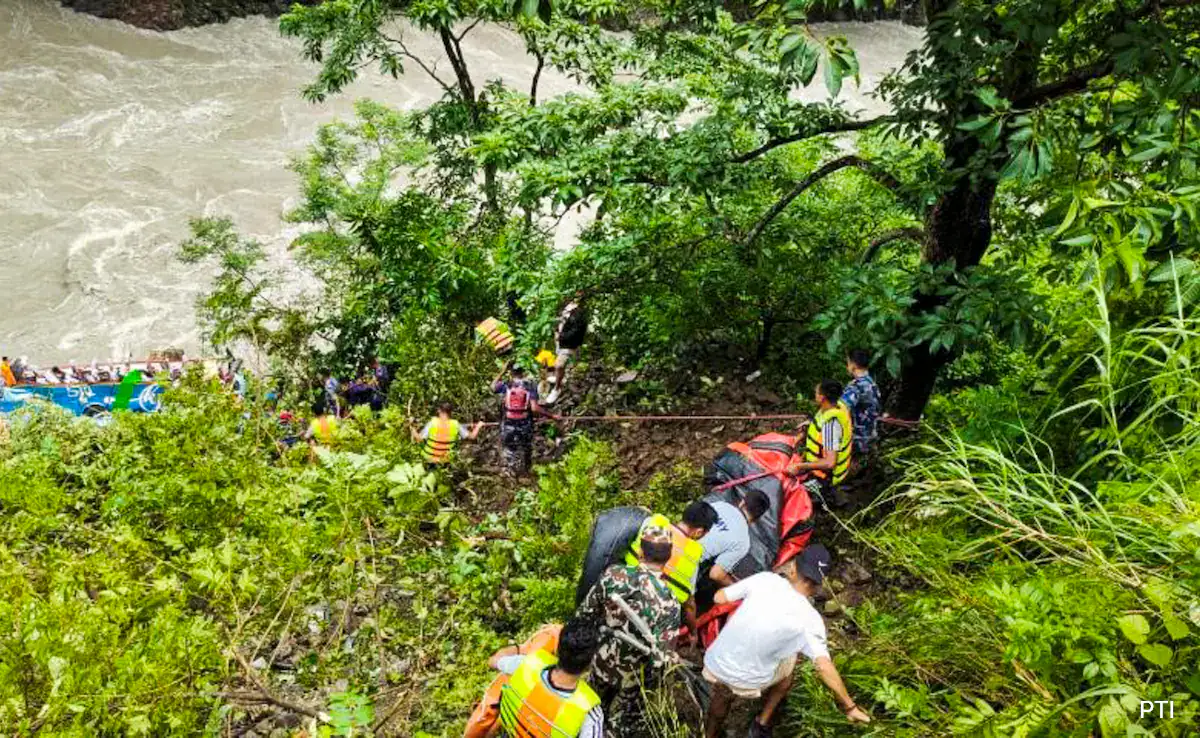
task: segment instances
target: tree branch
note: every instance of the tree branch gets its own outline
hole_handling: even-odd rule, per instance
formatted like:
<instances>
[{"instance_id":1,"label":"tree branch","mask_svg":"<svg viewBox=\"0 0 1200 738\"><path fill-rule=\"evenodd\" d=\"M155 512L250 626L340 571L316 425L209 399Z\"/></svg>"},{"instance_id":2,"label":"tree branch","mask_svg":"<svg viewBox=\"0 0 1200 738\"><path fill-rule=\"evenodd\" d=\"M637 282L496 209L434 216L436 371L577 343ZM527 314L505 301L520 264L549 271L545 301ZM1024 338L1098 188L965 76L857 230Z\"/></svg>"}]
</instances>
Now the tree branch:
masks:
<instances>
[{"instance_id":1,"label":"tree branch","mask_svg":"<svg viewBox=\"0 0 1200 738\"><path fill-rule=\"evenodd\" d=\"M883 186L894 191L900 187L900 181L874 163L853 155L848 155L828 162L803 179L771 208L755 225L741 245L744 248L752 244L772 221L794 200L826 176L842 169L851 167L856 168L870 176Z\"/></svg>"},{"instance_id":2,"label":"tree branch","mask_svg":"<svg viewBox=\"0 0 1200 738\"><path fill-rule=\"evenodd\" d=\"M456 42L461 42L464 37L480 23L482 22L483 18L479 17L471 23L459 34L455 38Z\"/></svg>"},{"instance_id":3,"label":"tree branch","mask_svg":"<svg viewBox=\"0 0 1200 738\"><path fill-rule=\"evenodd\" d=\"M539 81L545 64L545 55L539 52L536 55L537 64L532 78L530 92L530 107L536 107L537 103L537 94Z\"/></svg>"},{"instance_id":4,"label":"tree branch","mask_svg":"<svg viewBox=\"0 0 1200 738\"><path fill-rule=\"evenodd\" d=\"M1015 108L1028 108L1035 107L1084 90L1090 82L1111 74L1115 67L1115 59L1105 57L1090 65L1074 69L1056 81L1036 87L1012 102ZM1164 10L1179 9L1200 6L1200 0L1148 0L1130 16L1116 16L1115 21L1121 25L1127 22L1137 22L1152 17L1159 19Z\"/></svg>"},{"instance_id":5,"label":"tree branch","mask_svg":"<svg viewBox=\"0 0 1200 738\"><path fill-rule=\"evenodd\" d=\"M1108 75L1113 71L1114 63L1113 59L1104 59L1089 66L1073 70L1058 80L1034 88L1012 102L1015 109L1023 109L1035 107L1084 90L1090 82Z\"/></svg>"},{"instance_id":6,"label":"tree branch","mask_svg":"<svg viewBox=\"0 0 1200 738\"><path fill-rule=\"evenodd\" d=\"M737 156L731 159L731 163L744 163L756 158L778 147L821 135L858 131L892 120L892 116L880 116L872 119L844 121L811 131L807 131L772 140L753 150Z\"/></svg>"},{"instance_id":7,"label":"tree branch","mask_svg":"<svg viewBox=\"0 0 1200 738\"><path fill-rule=\"evenodd\" d=\"M871 241L860 260L860 264L867 264L871 262L883 246L897 240L909 240L919 243L923 243L927 234L921 229L916 227L904 227L885 232Z\"/></svg>"},{"instance_id":8,"label":"tree branch","mask_svg":"<svg viewBox=\"0 0 1200 738\"><path fill-rule=\"evenodd\" d=\"M294 713L304 715L324 723L329 721L328 716L319 711L308 706L284 700L274 695L261 680L255 671L246 661L236 648L231 646L229 651L241 665L246 676L257 690L259 694L249 693L221 693L221 696L232 699L244 701L258 701L267 703Z\"/></svg>"},{"instance_id":9,"label":"tree branch","mask_svg":"<svg viewBox=\"0 0 1200 738\"><path fill-rule=\"evenodd\" d=\"M415 62L425 73L442 87L445 92L451 92L453 88L436 74L435 69L431 68L420 58L408 50L402 39L394 38L381 34L385 40L399 47L401 55Z\"/></svg>"},{"instance_id":10,"label":"tree branch","mask_svg":"<svg viewBox=\"0 0 1200 738\"><path fill-rule=\"evenodd\" d=\"M440 27L439 35L448 58L455 73L457 84L464 103L468 106L473 122L477 123L479 116L473 83L461 53L461 48L453 35L447 27Z\"/></svg>"}]
</instances>

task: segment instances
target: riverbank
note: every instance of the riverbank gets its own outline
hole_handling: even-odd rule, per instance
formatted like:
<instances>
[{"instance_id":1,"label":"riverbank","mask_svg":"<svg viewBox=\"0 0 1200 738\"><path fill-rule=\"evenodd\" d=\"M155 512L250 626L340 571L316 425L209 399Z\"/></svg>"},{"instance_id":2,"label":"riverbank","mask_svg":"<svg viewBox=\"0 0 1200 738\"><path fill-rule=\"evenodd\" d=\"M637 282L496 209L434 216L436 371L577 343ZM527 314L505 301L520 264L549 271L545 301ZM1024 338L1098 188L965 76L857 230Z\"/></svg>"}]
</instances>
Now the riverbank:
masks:
<instances>
[{"instance_id":1,"label":"riverbank","mask_svg":"<svg viewBox=\"0 0 1200 738\"><path fill-rule=\"evenodd\" d=\"M315 4L316 0L59 0L64 6L80 12L103 18L118 20L137 27L161 31L226 22L235 18L258 15L277 16L297 2L304 4Z\"/></svg>"},{"instance_id":2,"label":"riverbank","mask_svg":"<svg viewBox=\"0 0 1200 738\"><path fill-rule=\"evenodd\" d=\"M315 4L320 0L60 0L63 6L98 17L118 20L137 27L161 31L226 22L235 18L260 15L278 16L296 2L303 4ZM913 25L924 24L924 19L920 3L910 0L903 2L886 4L881 0L874 0L861 8L818 8L809 12L811 22L829 22L898 20ZM749 15L751 3L733 1L726 3L726 8L736 16Z\"/></svg>"}]
</instances>

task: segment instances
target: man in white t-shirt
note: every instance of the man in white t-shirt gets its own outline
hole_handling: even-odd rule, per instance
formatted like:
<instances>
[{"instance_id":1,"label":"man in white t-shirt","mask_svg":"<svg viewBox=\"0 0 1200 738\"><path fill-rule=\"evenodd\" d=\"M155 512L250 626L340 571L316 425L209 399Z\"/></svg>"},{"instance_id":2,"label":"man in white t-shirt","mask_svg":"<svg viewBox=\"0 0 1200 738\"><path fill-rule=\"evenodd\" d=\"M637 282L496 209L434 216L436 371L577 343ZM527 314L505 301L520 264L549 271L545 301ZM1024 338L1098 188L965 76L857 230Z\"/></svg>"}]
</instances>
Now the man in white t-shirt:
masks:
<instances>
[{"instance_id":1,"label":"man in white t-shirt","mask_svg":"<svg viewBox=\"0 0 1200 738\"><path fill-rule=\"evenodd\" d=\"M720 590L714 599L717 604L740 601L739 605L705 655L703 676L714 686L705 724L705 738L716 738L720 733L733 696L750 699L764 697L762 708L750 727L750 738L770 737L772 717L790 689L798 653L802 653L812 661L818 677L833 693L850 722L869 723L870 717L854 703L828 653L824 622L809 600L817 591L831 562L828 551L820 544L811 546L773 572L762 572Z\"/></svg>"}]
</instances>

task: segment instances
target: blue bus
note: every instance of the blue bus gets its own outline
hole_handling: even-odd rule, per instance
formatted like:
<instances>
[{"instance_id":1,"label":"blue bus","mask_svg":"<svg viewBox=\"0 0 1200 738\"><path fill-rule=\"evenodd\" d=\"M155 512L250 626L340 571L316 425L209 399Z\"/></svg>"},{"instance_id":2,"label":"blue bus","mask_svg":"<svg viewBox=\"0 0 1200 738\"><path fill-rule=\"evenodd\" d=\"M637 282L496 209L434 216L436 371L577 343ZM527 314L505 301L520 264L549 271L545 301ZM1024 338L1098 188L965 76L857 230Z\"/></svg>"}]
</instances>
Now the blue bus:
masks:
<instances>
[{"instance_id":1,"label":"blue bus","mask_svg":"<svg viewBox=\"0 0 1200 738\"><path fill-rule=\"evenodd\" d=\"M79 383L77 384L45 385L28 384L0 388L0 413L10 413L35 400L43 400L59 406L78 416L94 416L112 412L119 385L115 383ZM135 412L153 412L159 409L163 388L154 382L143 382L136 385L128 409Z\"/></svg>"}]
</instances>

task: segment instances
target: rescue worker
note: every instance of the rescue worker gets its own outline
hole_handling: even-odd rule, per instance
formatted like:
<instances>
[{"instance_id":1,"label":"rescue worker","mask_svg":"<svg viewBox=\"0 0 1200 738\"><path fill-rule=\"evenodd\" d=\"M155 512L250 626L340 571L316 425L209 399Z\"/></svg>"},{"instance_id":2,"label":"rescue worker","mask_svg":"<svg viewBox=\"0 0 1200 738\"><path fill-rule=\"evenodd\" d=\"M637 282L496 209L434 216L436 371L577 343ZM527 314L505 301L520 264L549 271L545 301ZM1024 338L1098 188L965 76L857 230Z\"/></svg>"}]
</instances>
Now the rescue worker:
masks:
<instances>
[{"instance_id":1,"label":"rescue worker","mask_svg":"<svg viewBox=\"0 0 1200 738\"><path fill-rule=\"evenodd\" d=\"M700 539L704 561L712 563L708 577L723 587L734 583L733 571L751 551L750 528L770 507L770 501L762 491L752 488L745 491L736 505L720 500L714 500L709 504L716 516L716 520L707 534Z\"/></svg>"},{"instance_id":2,"label":"rescue worker","mask_svg":"<svg viewBox=\"0 0 1200 738\"><path fill-rule=\"evenodd\" d=\"M313 405L313 417L304 438L312 445L332 446L336 442L339 423L337 416L331 412L328 404L323 397Z\"/></svg>"},{"instance_id":3,"label":"rescue worker","mask_svg":"<svg viewBox=\"0 0 1200 738\"><path fill-rule=\"evenodd\" d=\"M717 513L707 501L696 500L684 510L681 521L671 524L666 516L654 513L645 520L626 554L626 564L635 566L642 557L641 538L651 526L661 527L670 533L672 541L672 550L670 558L662 567L662 578L681 605L684 621L692 633L696 633L696 607L694 599L699 568L704 555L704 549L699 541L716 525Z\"/></svg>"},{"instance_id":4,"label":"rescue worker","mask_svg":"<svg viewBox=\"0 0 1200 738\"><path fill-rule=\"evenodd\" d=\"M436 466L445 464L454 458L459 442L463 439L472 440L476 439L483 425L482 421L475 423L468 432L464 434L461 424L451 417L453 406L448 402L443 402L438 405L436 417L430 419L420 431L413 431L413 441L422 442L422 455L425 463Z\"/></svg>"},{"instance_id":5,"label":"rescue worker","mask_svg":"<svg viewBox=\"0 0 1200 738\"><path fill-rule=\"evenodd\" d=\"M537 388L533 382L526 378L525 370L519 366L513 366L506 381L497 378L492 387L494 393L502 396L500 435L504 464L507 471L514 476L522 476L528 473L531 463L534 434L534 415L540 415L557 419L553 414L547 412L539 405Z\"/></svg>"},{"instance_id":6,"label":"rescue worker","mask_svg":"<svg viewBox=\"0 0 1200 738\"><path fill-rule=\"evenodd\" d=\"M588 317L584 302L585 292L579 289L563 308L555 331L556 351L554 366L554 387L546 399L546 405L552 405L556 403L564 389L566 368L586 337L588 326Z\"/></svg>"},{"instance_id":7,"label":"rescue worker","mask_svg":"<svg viewBox=\"0 0 1200 738\"><path fill-rule=\"evenodd\" d=\"M870 718L851 698L827 650L825 623L810 601L819 589L830 563L828 551L817 543L771 572L761 572L719 591L715 598L718 605L740 602L739 606L705 654L703 676L713 687L705 724L705 738L716 738L720 733L733 696L749 699L763 698L762 709L751 723L749 738L769 738L775 711L785 698L792 684L797 654L802 653L812 661L817 677L830 689L848 720L854 723L870 723Z\"/></svg>"},{"instance_id":8,"label":"rescue worker","mask_svg":"<svg viewBox=\"0 0 1200 738\"><path fill-rule=\"evenodd\" d=\"M477 325L475 329L477 336L490 346L498 356L504 356L511 352L514 344L514 336L506 324L493 317L489 317Z\"/></svg>"},{"instance_id":9,"label":"rescue worker","mask_svg":"<svg viewBox=\"0 0 1200 738\"><path fill-rule=\"evenodd\" d=\"M322 373L322 389L324 393L324 399L325 405L334 416L340 416L341 412L339 394L341 386L339 381L331 371L326 371Z\"/></svg>"},{"instance_id":10,"label":"rescue worker","mask_svg":"<svg viewBox=\"0 0 1200 738\"><path fill-rule=\"evenodd\" d=\"M881 402L878 388L869 371L870 356L864 349L853 349L846 354L846 368L852 379L844 388L840 398L841 403L846 406L851 418L853 429L854 452L860 459L866 456L872 450L878 438L878 421L881 410Z\"/></svg>"},{"instance_id":11,"label":"rescue worker","mask_svg":"<svg viewBox=\"0 0 1200 738\"><path fill-rule=\"evenodd\" d=\"M679 632L681 604L665 581L664 567L671 560L673 545L669 522L662 516L652 516L649 524L642 526L638 543L640 554L635 563L615 564L606 569L577 610L575 617L599 623L603 626L603 636L591 670L591 681L609 718L609 734L632 738L643 733L643 690L654 685ZM649 632L644 632L617 601L618 596L639 617ZM634 639L652 651L632 645L628 639Z\"/></svg>"},{"instance_id":12,"label":"rescue worker","mask_svg":"<svg viewBox=\"0 0 1200 738\"><path fill-rule=\"evenodd\" d=\"M847 408L839 403L843 390L841 383L831 379L825 379L817 385L814 391L814 398L819 408L817 414L808 424L804 433L805 446L803 460L789 464L788 473L794 475L806 475L803 484L811 496L817 499L827 499L827 493L844 480L850 466L852 443L852 424Z\"/></svg>"},{"instance_id":13,"label":"rescue worker","mask_svg":"<svg viewBox=\"0 0 1200 738\"><path fill-rule=\"evenodd\" d=\"M600 634L596 623L574 618L563 626L558 639L557 655L541 649L527 655L519 655L517 646L512 646L496 652L488 662L491 667L511 676L509 682L501 689L500 722L503 734L511 738L604 738L604 715L597 693L582 679L600 645Z\"/></svg>"},{"instance_id":14,"label":"rescue worker","mask_svg":"<svg viewBox=\"0 0 1200 738\"><path fill-rule=\"evenodd\" d=\"M9 362L9 358L6 356L0 358L0 386L6 386L11 387L16 385L16 377Z\"/></svg>"}]
</instances>

